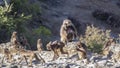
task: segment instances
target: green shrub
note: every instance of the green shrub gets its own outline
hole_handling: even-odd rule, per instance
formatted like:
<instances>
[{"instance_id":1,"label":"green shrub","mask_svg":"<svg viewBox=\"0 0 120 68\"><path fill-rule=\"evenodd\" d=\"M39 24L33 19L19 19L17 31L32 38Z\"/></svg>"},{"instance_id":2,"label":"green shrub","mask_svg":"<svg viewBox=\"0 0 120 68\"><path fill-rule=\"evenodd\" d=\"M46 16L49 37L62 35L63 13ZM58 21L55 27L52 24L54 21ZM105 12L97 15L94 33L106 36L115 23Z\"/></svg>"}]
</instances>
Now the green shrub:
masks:
<instances>
[{"instance_id":1,"label":"green shrub","mask_svg":"<svg viewBox=\"0 0 120 68\"><path fill-rule=\"evenodd\" d=\"M43 26L38 27L40 28L34 29L34 33L38 35L42 35L41 36L43 35L47 36L51 36L52 33L51 32L49 29Z\"/></svg>"},{"instance_id":2,"label":"green shrub","mask_svg":"<svg viewBox=\"0 0 120 68\"><path fill-rule=\"evenodd\" d=\"M19 33L25 32L25 28L24 30L25 24L27 24L27 23L32 17L32 12L31 14L27 14L26 16L25 12L22 11L20 14L18 11L14 11L12 10L17 8L15 7L15 5L16 7L15 2L8 3L6 2L8 1L4 0L5 5L4 6L0 6L0 31L3 32L4 31L5 32L3 36L3 34L0 34L0 37L5 36L6 36L6 40L9 39L10 36L13 31L17 31ZM5 37L1 38L1 40L5 41L2 39ZM13 1L17 1L19 0L15 0Z\"/></svg>"},{"instance_id":3,"label":"green shrub","mask_svg":"<svg viewBox=\"0 0 120 68\"><path fill-rule=\"evenodd\" d=\"M87 28L84 36L81 36L80 39L82 42L86 42L85 43L88 47L89 50L93 52L99 53L102 52L102 48L104 44L108 39L109 37L110 39L110 30L106 30L104 31L101 29L97 28L92 25L93 26L87 26Z\"/></svg>"},{"instance_id":4,"label":"green shrub","mask_svg":"<svg viewBox=\"0 0 120 68\"><path fill-rule=\"evenodd\" d=\"M19 17L15 18L14 15L12 15L10 14L12 10L13 9L11 9L13 5L10 4L8 5L6 1L4 2L6 2L5 5L6 6L0 6L0 28L4 26L4 29L5 27L8 31L12 32L10 31L16 30L17 26L17 24L21 23L21 24L27 20L29 16L27 16L21 15L23 16L20 15ZM7 7L9 6L9 8Z\"/></svg>"},{"instance_id":5,"label":"green shrub","mask_svg":"<svg viewBox=\"0 0 120 68\"><path fill-rule=\"evenodd\" d=\"M39 12L40 14L40 9L38 4L36 3L30 3L30 1L28 0L13 0L10 2L14 3L13 6L13 10L12 8L13 12L17 12L17 14L20 14L24 12L25 15L30 15L28 14L37 15Z\"/></svg>"}]
</instances>

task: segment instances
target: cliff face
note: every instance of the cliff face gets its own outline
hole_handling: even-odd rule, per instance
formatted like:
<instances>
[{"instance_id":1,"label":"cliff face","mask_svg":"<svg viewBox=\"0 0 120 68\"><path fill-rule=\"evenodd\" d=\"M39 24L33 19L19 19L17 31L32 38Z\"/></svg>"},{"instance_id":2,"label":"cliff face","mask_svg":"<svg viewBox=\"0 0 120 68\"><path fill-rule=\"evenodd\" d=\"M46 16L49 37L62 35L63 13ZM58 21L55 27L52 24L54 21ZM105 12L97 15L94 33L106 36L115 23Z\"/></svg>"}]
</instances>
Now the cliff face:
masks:
<instances>
[{"instance_id":1,"label":"cliff face","mask_svg":"<svg viewBox=\"0 0 120 68\"><path fill-rule=\"evenodd\" d=\"M103 21L95 18L96 17L93 17L92 13L96 10L100 10L105 12L110 13L117 16L118 20L120 19L120 18L118 18L120 14L120 9L119 5L120 1L118 0L112 1L114 0L53 0L55 1L51 0L48 0L44 1L40 1L41 4L40 4L42 8L42 12L41 16L43 19L43 23L50 28L55 36L59 36L59 30L62 23L65 18L67 18L71 19L73 23L74 23L78 30L81 35L82 32L83 34L85 30L87 25L91 25L92 24L99 28L104 29L108 29L112 30L112 33L117 34L115 33L120 33L119 29L120 29L119 27L114 27L108 24L107 25L107 21ZM113 24L116 23L112 21ZM54 30L53 28L54 26Z\"/></svg>"}]
</instances>

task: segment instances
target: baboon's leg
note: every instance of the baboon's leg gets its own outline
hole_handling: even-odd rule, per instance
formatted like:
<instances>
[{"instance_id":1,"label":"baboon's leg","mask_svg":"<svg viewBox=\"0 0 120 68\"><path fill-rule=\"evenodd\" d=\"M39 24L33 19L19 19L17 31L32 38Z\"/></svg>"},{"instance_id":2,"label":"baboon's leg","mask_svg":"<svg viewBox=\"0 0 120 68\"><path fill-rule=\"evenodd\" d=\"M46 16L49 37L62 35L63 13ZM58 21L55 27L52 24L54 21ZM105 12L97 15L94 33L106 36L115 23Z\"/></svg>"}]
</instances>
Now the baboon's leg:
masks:
<instances>
[{"instance_id":1,"label":"baboon's leg","mask_svg":"<svg viewBox=\"0 0 120 68\"><path fill-rule=\"evenodd\" d=\"M53 60L57 59L59 56L57 50L57 49L52 50L54 51L54 55Z\"/></svg>"},{"instance_id":2,"label":"baboon's leg","mask_svg":"<svg viewBox=\"0 0 120 68\"><path fill-rule=\"evenodd\" d=\"M72 51L68 51L68 55L66 56L71 57L73 52Z\"/></svg>"},{"instance_id":3,"label":"baboon's leg","mask_svg":"<svg viewBox=\"0 0 120 68\"><path fill-rule=\"evenodd\" d=\"M4 55L1 61L2 64L3 62L5 57Z\"/></svg>"},{"instance_id":4,"label":"baboon's leg","mask_svg":"<svg viewBox=\"0 0 120 68\"><path fill-rule=\"evenodd\" d=\"M63 46L62 48L61 46L60 51L62 54L68 54L68 52L66 52L63 50Z\"/></svg>"},{"instance_id":5,"label":"baboon's leg","mask_svg":"<svg viewBox=\"0 0 120 68\"><path fill-rule=\"evenodd\" d=\"M79 60L84 59L88 58L86 57L86 53L82 52L78 52Z\"/></svg>"},{"instance_id":6,"label":"baboon's leg","mask_svg":"<svg viewBox=\"0 0 120 68\"><path fill-rule=\"evenodd\" d=\"M61 54L67 54L67 57L69 57L69 55L68 51L65 51L62 46L60 49Z\"/></svg>"},{"instance_id":7,"label":"baboon's leg","mask_svg":"<svg viewBox=\"0 0 120 68\"><path fill-rule=\"evenodd\" d=\"M64 44L68 44L66 43L68 42L66 38L61 38L61 40Z\"/></svg>"},{"instance_id":8,"label":"baboon's leg","mask_svg":"<svg viewBox=\"0 0 120 68\"><path fill-rule=\"evenodd\" d=\"M39 54L38 52L38 55L40 58L43 64L44 62L45 64L45 61Z\"/></svg>"},{"instance_id":9,"label":"baboon's leg","mask_svg":"<svg viewBox=\"0 0 120 68\"><path fill-rule=\"evenodd\" d=\"M81 54L83 53L79 52L78 53L79 60L81 60L83 55Z\"/></svg>"},{"instance_id":10,"label":"baboon's leg","mask_svg":"<svg viewBox=\"0 0 120 68\"><path fill-rule=\"evenodd\" d=\"M8 54L8 58L9 62L12 62L12 55L10 54Z\"/></svg>"},{"instance_id":11,"label":"baboon's leg","mask_svg":"<svg viewBox=\"0 0 120 68\"><path fill-rule=\"evenodd\" d=\"M27 59L25 55L24 57L27 64L28 65Z\"/></svg>"},{"instance_id":12,"label":"baboon's leg","mask_svg":"<svg viewBox=\"0 0 120 68\"><path fill-rule=\"evenodd\" d=\"M22 62L23 58L23 56L20 61L17 63L20 64Z\"/></svg>"},{"instance_id":13,"label":"baboon's leg","mask_svg":"<svg viewBox=\"0 0 120 68\"><path fill-rule=\"evenodd\" d=\"M103 53L106 57L109 53L109 51L107 50L103 50Z\"/></svg>"}]
</instances>

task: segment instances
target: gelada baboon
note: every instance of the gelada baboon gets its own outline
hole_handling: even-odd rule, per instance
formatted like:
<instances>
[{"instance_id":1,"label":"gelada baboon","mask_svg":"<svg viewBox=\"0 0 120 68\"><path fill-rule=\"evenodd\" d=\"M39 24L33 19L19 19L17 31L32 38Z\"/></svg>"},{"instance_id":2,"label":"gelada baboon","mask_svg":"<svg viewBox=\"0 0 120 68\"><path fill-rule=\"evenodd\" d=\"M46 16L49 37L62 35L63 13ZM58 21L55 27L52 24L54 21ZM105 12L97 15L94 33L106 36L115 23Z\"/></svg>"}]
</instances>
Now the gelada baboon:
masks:
<instances>
[{"instance_id":1,"label":"gelada baboon","mask_svg":"<svg viewBox=\"0 0 120 68\"><path fill-rule=\"evenodd\" d=\"M17 32L15 30L12 34L10 41L13 45L14 44L18 42Z\"/></svg>"},{"instance_id":2,"label":"gelada baboon","mask_svg":"<svg viewBox=\"0 0 120 68\"><path fill-rule=\"evenodd\" d=\"M60 42L56 40L57 41L52 42L50 41L46 46L48 51L49 50L50 50L54 52L54 55L53 60L57 59L59 57L59 53L64 54L69 54L66 52L64 52L63 47L66 45L62 42Z\"/></svg>"},{"instance_id":3,"label":"gelada baboon","mask_svg":"<svg viewBox=\"0 0 120 68\"><path fill-rule=\"evenodd\" d=\"M12 34L10 41L12 44L11 45L22 48L24 48L20 43L18 39L17 32L15 30Z\"/></svg>"},{"instance_id":4,"label":"gelada baboon","mask_svg":"<svg viewBox=\"0 0 120 68\"><path fill-rule=\"evenodd\" d=\"M60 29L60 33L61 41L64 43L69 42L76 38L77 36L77 31L74 25L71 21L72 20L66 19L63 21L63 23Z\"/></svg>"},{"instance_id":5,"label":"gelada baboon","mask_svg":"<svg viewBox=\"0 0 120 68\"><path fill-rule=\"evenodd\" d=\"M80 41L76 43L78 44L77 45L76 48L78 52L79 59L86 59L87 58L86 54L87 55L86 53L87 49L86 45L82 43Z\"/></svg>"},{"instance_id":6,"label":"gelada baboon","mask_svg":"<svg viewBox=\"0 0 120 68\"><path fill-rule=\"evenodd\" d=\"M22 49L17 48L18 53L22 56L21 61L19 62L20 64L22 60L25 59L27 64L28 64L28 60L27 62L28 59L30 63L29 64L31 67L32 65L32 61L35 57L36 60L43 62L41 63L45 63L44 59L35 51L28 50Z\"/></svg>"},{"instance_id":7,"label":"gelada baboon","mask_svg":"<svg viewBox=\"0 0 120 68\"><path fill-rule=\"evenodd\" d=\"M11 62L12 58L12 55L9 49L8 48L4 48L4 57L6 57L9 62ZM3 59L4 59L5 58L3 58Z\"/></svg>"},{"instance_id":8,"label":"gelada baboon","mask_svg":"<svg viewBox=\"0 0 120 68\"><path fill-rule=\"evenodd\" d=\"M110 50L109 49L110 46L115 44L115 39L111 38L109 38L109 39L105 44L105 46L104 44L102 51L103 49L103 54L106 55L108 55Z\"/></svg>"},{"instance_id":9,"label":"gelada baboon","mask_svg":"<svg viewBox=\"0 0 120 68\"><path fill-rule=\"evenodd\" d=\"M39 39L37 41L37 49L38 51L42 51L43 50L42 47L43 46L42 41L43 40Z\"/></svg>"}]
</instances>

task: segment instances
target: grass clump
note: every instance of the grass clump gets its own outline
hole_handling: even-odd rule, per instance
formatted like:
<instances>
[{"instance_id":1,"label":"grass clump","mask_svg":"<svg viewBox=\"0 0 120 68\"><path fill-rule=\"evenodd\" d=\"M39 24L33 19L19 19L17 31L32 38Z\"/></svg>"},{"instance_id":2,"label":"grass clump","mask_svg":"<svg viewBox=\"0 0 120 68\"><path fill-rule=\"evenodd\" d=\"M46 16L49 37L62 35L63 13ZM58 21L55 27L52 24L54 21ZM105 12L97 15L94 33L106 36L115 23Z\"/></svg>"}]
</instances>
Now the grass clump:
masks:
<instances>
[{"instance_id":1,"label":"grass clump","mask_svg":"<svg viewBox=\"0 0 120 68\"><path fill-rule=\"evenodd\" d=\"M108 30L104 30L97 28L92 25L93 26L87 26L87 28L85 34L85 35L80 37L80 40L86 44L89 50L95 53L101 53L102 52L102 48L105 43L108 39L109 37L110 39L110 32L112 31Z\"/></svg>"}]
</instances>

